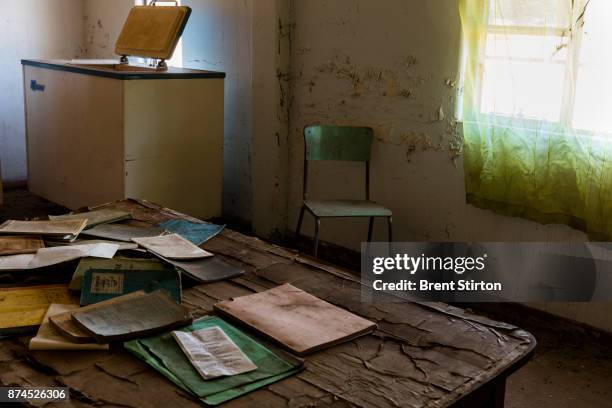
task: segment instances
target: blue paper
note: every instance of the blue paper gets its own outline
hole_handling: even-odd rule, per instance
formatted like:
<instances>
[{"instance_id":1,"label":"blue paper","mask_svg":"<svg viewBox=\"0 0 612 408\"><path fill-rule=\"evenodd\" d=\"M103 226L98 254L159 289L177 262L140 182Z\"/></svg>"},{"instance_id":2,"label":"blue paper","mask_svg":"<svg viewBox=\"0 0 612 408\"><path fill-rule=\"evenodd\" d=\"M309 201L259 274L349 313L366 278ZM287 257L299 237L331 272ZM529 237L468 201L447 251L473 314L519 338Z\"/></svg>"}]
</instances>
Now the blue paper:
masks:
<instances>
[{"instance_id":1,"label":"blue paper","mask_svg":"<svg viewBox=\"0 0 612 408\"><path fill-rule=\"evenodd\" d=\"M178 234L189 241L198 246L209 240L221 232L225 227L225 225L221 226L209 223L194 223L186 220L174 219L175 220L170 220L160 224L158 226L170 232Z\"/></svg>"}]
</instances>

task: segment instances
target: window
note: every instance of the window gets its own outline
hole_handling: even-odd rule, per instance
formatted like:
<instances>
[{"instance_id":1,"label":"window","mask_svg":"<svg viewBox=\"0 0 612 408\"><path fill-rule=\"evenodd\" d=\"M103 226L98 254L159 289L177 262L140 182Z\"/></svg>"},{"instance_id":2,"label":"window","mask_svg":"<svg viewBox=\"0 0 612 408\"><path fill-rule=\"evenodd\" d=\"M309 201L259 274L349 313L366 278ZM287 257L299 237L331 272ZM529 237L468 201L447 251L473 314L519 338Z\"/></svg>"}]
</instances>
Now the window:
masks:
<instances>
[{"instance_id":1,"label":"window","mask_svg":"<svg viewBox=\"0 0 612 408\"><path fill-rule=\"evenodd\" d=\"M606 78L612 73L612 44L608 43L612 36L612 0L489 0L487 32L479 53L479 67L475 87L478 97L476 102L481 113L557 123L571 128L612 134L612 82Z\"/></svg>"},{"instance_id":2,"label":"window","mask_svg":"<svg viewBox=\"0 0 612 408\"><path fill-rule=\"evenodd\" d=\"M171 59L166 62L168 66L177 67L183 67L183 52L182 39L180 39L175 50L173 55ZM181 0L175 1L156 1L156 6L173 6L181 4ZM150 4L152 2L145 0L135 0L135 4L138 6L142 6L146 4ZM139 59L139 62L143 63L147 63L146 59Z\"/></svg>"}]
</instances>

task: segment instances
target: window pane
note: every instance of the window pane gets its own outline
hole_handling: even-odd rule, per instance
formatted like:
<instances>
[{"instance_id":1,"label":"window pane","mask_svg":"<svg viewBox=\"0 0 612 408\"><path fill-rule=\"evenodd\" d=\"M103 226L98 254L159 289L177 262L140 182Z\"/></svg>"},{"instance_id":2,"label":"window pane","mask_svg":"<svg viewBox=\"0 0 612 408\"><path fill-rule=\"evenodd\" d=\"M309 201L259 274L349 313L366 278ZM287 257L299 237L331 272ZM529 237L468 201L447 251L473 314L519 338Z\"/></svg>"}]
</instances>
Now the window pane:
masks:
<instances>
[{"instance_id":1,"label":"window pane","mask_svg":"<svg viewBox=\"0 0 612 408\"><path fill-rule=\"evenodd\" d=\"M610 21L612 14L612 0L592 0L587 9L584 20L584 32L580 51L580 65L577 78L573 124L574 128L610 133L612 134L612 82L609 78L612 71L612 25Z\"/></svg>"},{"instance_id":2,"label":"window pane","mask_svg":"<svg viewBox=\"0 0 612 408\"><path fill-rule=\"evenodd\" d=\"M566 48L558 48L564 39L560 37L549 36L507 35L489 34L487 41L486 57L484 65L482 88L481 111L485 113L492 113L558 122L560 117L564 89Z\"/></svg>"},{"instance_id":3,"label":"window pane","mask_svg":"<svg viewBox=\"0 0 612 408\"><path fill-rule=\"evenodd\" d=\"M526 26L533 27L539 27L558 28L565 29L571 27L572 4L573 0L489 0L490 4L489 24L494 25Z\"/></svg>"},{"instance_id":4,"label":"window pane","mask_svg":"<svg viewBox=\"0 0 612 408\"><path fill-rule=\"evenodd\" d=\"M483 84L481 109L483 113L493 113L507 116L520 117L555 122L559 121L563 96L563 84L565 77L565 67L559 64L551 63L541 63L495 60L487 60L485 64Z\"/></svg>"}]
</instances>

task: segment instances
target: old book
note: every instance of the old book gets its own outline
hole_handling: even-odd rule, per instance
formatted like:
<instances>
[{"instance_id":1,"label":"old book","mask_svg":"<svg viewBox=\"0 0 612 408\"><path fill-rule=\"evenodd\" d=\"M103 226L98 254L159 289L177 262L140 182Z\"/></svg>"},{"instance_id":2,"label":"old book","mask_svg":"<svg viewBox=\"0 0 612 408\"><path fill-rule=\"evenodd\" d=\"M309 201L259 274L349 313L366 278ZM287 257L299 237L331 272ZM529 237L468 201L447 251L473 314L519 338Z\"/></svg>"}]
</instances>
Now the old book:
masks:
<instances>
[{"instance_id":1,"label":"old book","mask_svg":"<svg viewBox=\"0 0 612 408\"><path fill-rule=\"evenodd\" d=\"M216 326L211 327L189 332L179 331L173 331L172 335L193 366L203 379L208 380L225 376L232 376L249 372L256 370L257 367L244 353L225 333L221 328Z\"/></svg>"},{"instance_id":2,"label":"old book","mask_svg":"<svg viewBox=\"0 0 612 408\"><path fill-rule=\"evenodd\" d=\"M192 318L188 310L185 306L177 304L166 291L161 290L150 293L142 291L136 292L89 306L87 310L82 309L72 314L72 320L80 327L91 334L101 343L120 341L124 341L186 326L192 322Z\"/></svg>"},{"instance_id":3,"label":"old book","mask_svg":"<svg viewBox=\"0 0 612 408\"><path fill-rule=\"evenodd\" d=\"M65 351L69 350L73 351L100 350L109 350L109 344L86 343L80 344L68 341L58 333L49 323L49 317L76 310L80 306L73 304L51 304L48 309L44 317L41 325L36 336L30 340L29 346L29 350Z\"/></svg>"},{"instance_id":4,"label":"old book","mask_svg":"<svg viewBox=\"0 0 612 408\"><path fill-rule=\"evenodd\" d=\"M27 266L27 269L35 269L55 265L77 259L87 257L92 257L110 259L114 257L119 247L117 244L97 244L53 247L40 249Z\"/></svg>"},{"instance_id":5,"label":"old book","mask_svg":"<svg viewBox=\"0 0 612 408\"><path fill-rule=\"evenodd\" d=\"M241 276L245 273L243 270L228 263L217 257L211 257L213 258L208 258L192 260L185 260L183 261L160 258L178 268L183 273L199 283L211 283L234 278Z\"/></svg>"},{"instance_id":6,"label":"old book","mask_svg":"<svg viewBox=\"0 0 612 408\"><path fill-rule=\"evenodd\" d=\"M194 245L199 246L219 234L225 227L224 225L217 225L210 223L197 223L181 219L173 219L160 224L158 226L172 233L175 233L180 235L194 244Z\"/></svg>"},{"instance_id":7,"label":"old book","mask_svg":"<svg viewBox=\"0 0 612 408\"><path fill-rule=\"evenodd\" d=\"M170 234L157 237L145 238L134 238L133 241L150 251L162 257L175 260L195 259L199 259L213 256L213 254L203 250L184 238L177 234Z\"/></svg>"},{"instance_id":8,"label":"old book","mask_svg":"<svg viewBox=\"0 0 612 408\"><path fill-rule=\"evenodd\" d=\"M43 240L38 236L0 236L0 256L27 254L36 253L38 249L45 247Z\"/></svg>"},{"instance_id":9,"label":"old book","mask_svg":"<svg viewBox=\"0 0 612 408\"><path fill-rule=\"evenodd\" d=\"M179 272L174 269L158 269L154 270L136 269L129 270L101 269L88 269L84 275L82 283L80 305L87 305L97 303L123 295L141 290L143 290L147 293L162 289L167 291L176 303L181 303L181 282Z\"/></svg>"},{"instance_id":10,"label":"old book","mask_svg":"<svg viewBox=\"0 0 612 408\"><path fill-rule=\"evenodd\" d=\"M158 227L141 227L119 224L103 224L87 230L83 231L82 235L92 236L94 237L126 242L132 242L132 238L153 237L162 235L167 232L163 229Z\"/></svg>"},{"instance_id":11,"label":"old book","mask_svg":"<svg viewBox=\"0 0 612 408\"><path fill-rule=\"evenodd\" d=\"M333 305L307 293L289 284L285 284L270 290L221 302L215 305L215 309L223 314L239 321L258 332L282 345L300 356L347 341L371 332L376 328L376 324Z\"/></svg>"},{"instance_id":12,"label":"old book","mask_svg":"<svg viewBox=\"0 0 612 408\"><path fill-rule=\"evenodd\" d=\"M8 288L0 288L0 334L5 335L11 334L14 331L28 331L35 330L42 322L44 316L48 308L51 303L64 303L68 304L73 302L66 285L46 285L39 286Z\"/></svg>"},{"instance_id":13,"label":"old book","mask_svg":"<svg viewBox=\"0 0 612 408\"><path fill-rule=\"evenodd\" d=\"M256 370L237 375L220 377L209 380L204 380L178 345L170 333L164 333L157 336L130 341L124 344L125 348L165 376L186 392L201 400L205 405L218 405L291 376L302 370L303 361L281 351L263 345L219 317L212 316L197 320L191 326L178 330L187 333L214 327L219 327L244 354L257 366Z\"/></svg>"},{"instance_id":14,"label":"old book","mask_svg":"<svg viewBox=\"0 0 612 408\"><path fill-rule=\"evenodd\" d=\"M23 221L9 220L0 225L0 234L21 235L21 234L30 235L38 235L51 236L63 239L70 239L75 238L86 227L86 220L79 219L75 220L47 221Z\"/></svg>"},{"instance_id":15,"label":"old book","mask_svg":"<svg viewBox=\"0 0 612 408\"><path fill-rule=\"evenodd\" d=\"M100 303L83 307L76 310L67 312L52 316L50 316L49 321L51 325L57 332L59 334L72 342L79 343L89 343L97 341L94 335L75 323L72 318L73 313L77 311L81 311L85 312L94 310L100 307L106 307L117 302L125 302L126 299L137 298L143 296L144 292L140 291Z\"/></svg>"},{"instance_id":16,"label":"old book","mask_svg":"<svg viewBox=\"0 0 612 408\"><path fill-rule=\"evenodd\" d=\"M91 228L98 225L110 223L128 219L131 219L131 214L123 211L111 209L103 209L99 210L73 214L75 213L58 216L49 216L49 219L54 221L69 220L86 220L86 228Z\"/></svg>"},{"instance_id":17,"label":"old book","mask_svg":"<svg viewBox=\"0 0 612 408\"><path fill-rule=\"evenodd\" d=\"M167 266L157 259L150 259L130 258L116 257L112 259L86 258L81 259L74 273L68 288L73 291L81 291L82 281L84 274L90 269L132 270L163 270L167 269Z\"/></svg>"}]
</instances>

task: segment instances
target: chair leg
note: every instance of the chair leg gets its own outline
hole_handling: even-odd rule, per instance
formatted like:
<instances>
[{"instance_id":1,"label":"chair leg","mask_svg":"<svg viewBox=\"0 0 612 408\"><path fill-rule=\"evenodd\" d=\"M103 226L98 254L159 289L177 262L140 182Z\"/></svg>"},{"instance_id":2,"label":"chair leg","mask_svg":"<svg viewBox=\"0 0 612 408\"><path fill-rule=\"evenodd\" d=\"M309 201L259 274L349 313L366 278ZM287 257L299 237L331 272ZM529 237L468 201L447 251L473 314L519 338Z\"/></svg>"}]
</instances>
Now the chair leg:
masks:
<instances>
[{"instance_id":1,"label":"chair leg","mask_svg":"<svg viewBox=\"0 0 612 408\"><path fill-rule=\"evenodd\" d=\"M392 221L392 217L388 217L388 240L389 242L393 242L393 236Z\"/></svg>"},{"instance_id":2,"label":"chair leg","mask_svg":"<svg viewBox=\"0 0 612 408\"><path fill-rule=\"evenodd\" d=\"M300 213L296 230L296 239L299 239L305 211L305 206L302 206Z\"/></svg>"},{"instance_id":3,"label":"chair leg","mask_svg":"<svg viewBox=\"0 0 612 408\"><path fill-rule=\"evenodd\" d=\"M314 248L314 258L318 258L319 237L320 231L320 226L321 222L320 218L316 217L315 222L315 229Z\"/></svg>"},{"instance_id":4,"label":"chair leg","mask_svg":"<svg viewBox=\"0 0 612 408\"><path fill-rule=\"evenodd\" d=\"M374 218L372 217L370 217L369 222L368 237L367 242L372 242L373 229L374 223Z\"/></svg>"}]
</instances>

